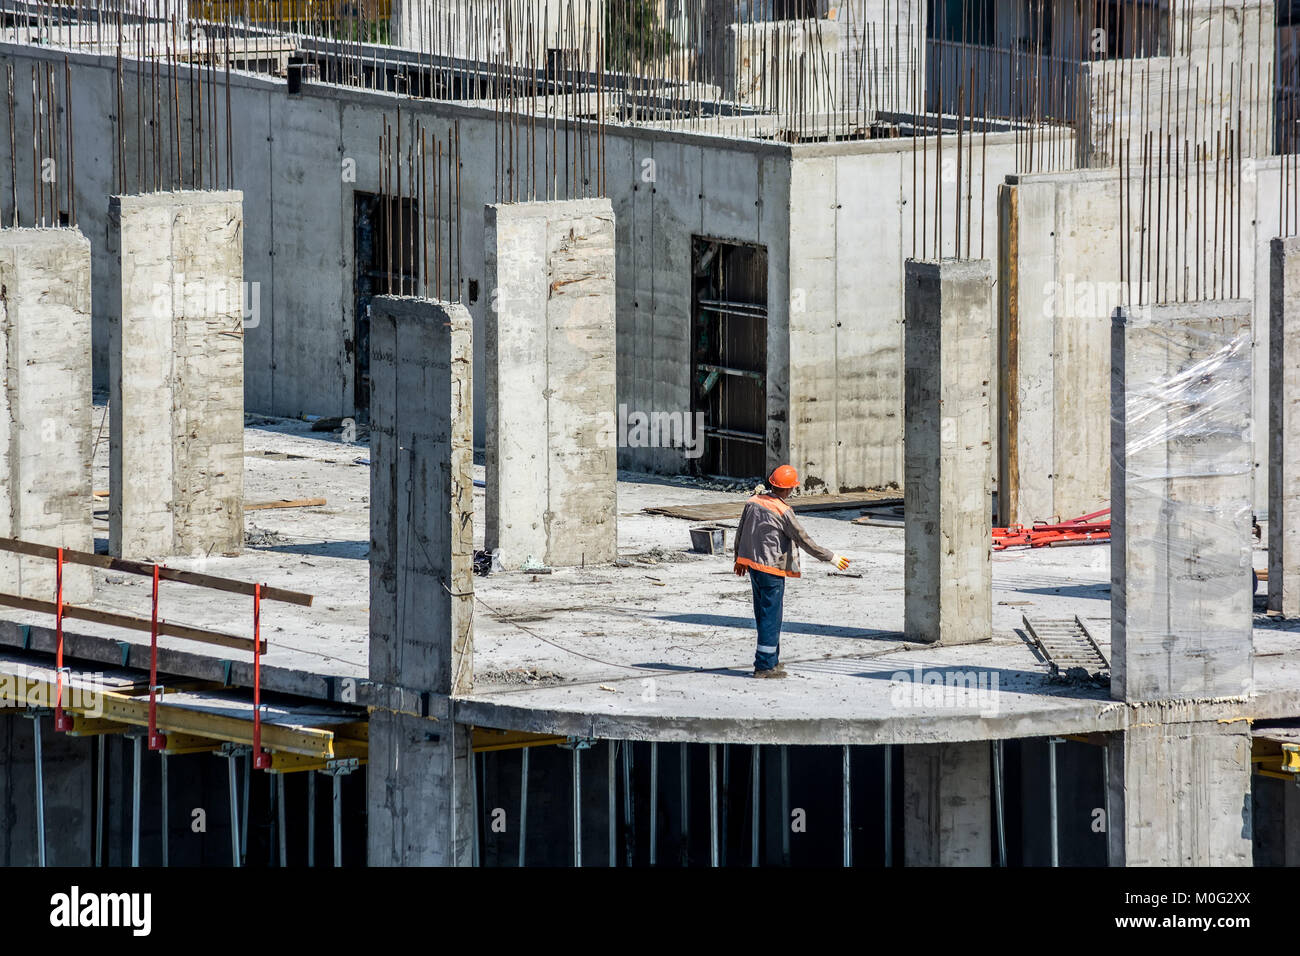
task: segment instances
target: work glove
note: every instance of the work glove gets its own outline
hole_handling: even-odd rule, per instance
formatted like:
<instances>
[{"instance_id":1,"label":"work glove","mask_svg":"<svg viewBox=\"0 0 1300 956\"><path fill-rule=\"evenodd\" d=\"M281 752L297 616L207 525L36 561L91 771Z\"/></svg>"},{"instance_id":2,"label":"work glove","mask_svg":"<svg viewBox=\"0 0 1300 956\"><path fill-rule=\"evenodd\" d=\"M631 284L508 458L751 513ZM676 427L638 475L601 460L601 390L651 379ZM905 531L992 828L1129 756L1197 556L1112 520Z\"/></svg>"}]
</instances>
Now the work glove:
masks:
<instances>
[{"instance_id":1,"label":"work glove","mask_svg":"<svg viewBox=\"0 0 1300 956\"><path fill-rule=\"evenodd\" d=\"M850 563L848 559L838 554L833 554L832 559L832 563L837 570L842 571L846 570Z\"/></svg>"}]
</instances>

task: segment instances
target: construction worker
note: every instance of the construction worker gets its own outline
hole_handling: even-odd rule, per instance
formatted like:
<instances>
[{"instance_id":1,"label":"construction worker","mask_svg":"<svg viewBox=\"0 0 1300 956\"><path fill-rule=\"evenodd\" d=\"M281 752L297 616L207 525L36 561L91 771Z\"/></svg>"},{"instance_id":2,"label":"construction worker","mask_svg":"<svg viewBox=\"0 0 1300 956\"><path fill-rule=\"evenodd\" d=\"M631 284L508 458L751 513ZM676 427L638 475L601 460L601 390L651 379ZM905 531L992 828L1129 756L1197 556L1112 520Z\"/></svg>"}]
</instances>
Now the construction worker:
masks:
<instances>
[{"instance_id":1,"label":"construction worker","mask_svg":"<svg viewBox=\"0 0 1300 956\"><path fill-rule=\"evenodd\" d=\"M785 678L784 666L778 662L785 578L800 576L799 553L800 547L821 561L833 563L839 570L847 569L849 560L814 543L798 520L787 500L799 481L795 468L787 464L779 466L768 479L769 492L754 494L745 505L736 534L734 546L736 576L750 576L757 631L757 645L753 677L758 678Z\"/></svg>"}]
</instances>

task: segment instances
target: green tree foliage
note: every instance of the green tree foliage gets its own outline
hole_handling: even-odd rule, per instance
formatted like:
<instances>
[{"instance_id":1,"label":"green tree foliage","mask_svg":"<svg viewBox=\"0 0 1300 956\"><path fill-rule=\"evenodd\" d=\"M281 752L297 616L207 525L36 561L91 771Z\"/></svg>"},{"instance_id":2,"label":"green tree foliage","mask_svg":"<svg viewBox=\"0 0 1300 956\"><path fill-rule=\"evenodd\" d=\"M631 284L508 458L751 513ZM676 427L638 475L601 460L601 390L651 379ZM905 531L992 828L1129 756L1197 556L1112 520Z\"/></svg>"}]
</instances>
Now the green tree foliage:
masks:
<instances>
[{"instance_id":1,"label":"green tree foliage","mask_svg":"<svg viewBox=\"0 0 1300 956\"><path fill-rule=\"evenodd\" d=\"M668 29L660 25L652 0L608 0L605 11L605 60L607 69L618 71L631 71L672 50L674 45L672 37Z\"/></svg>"}]
</instances>

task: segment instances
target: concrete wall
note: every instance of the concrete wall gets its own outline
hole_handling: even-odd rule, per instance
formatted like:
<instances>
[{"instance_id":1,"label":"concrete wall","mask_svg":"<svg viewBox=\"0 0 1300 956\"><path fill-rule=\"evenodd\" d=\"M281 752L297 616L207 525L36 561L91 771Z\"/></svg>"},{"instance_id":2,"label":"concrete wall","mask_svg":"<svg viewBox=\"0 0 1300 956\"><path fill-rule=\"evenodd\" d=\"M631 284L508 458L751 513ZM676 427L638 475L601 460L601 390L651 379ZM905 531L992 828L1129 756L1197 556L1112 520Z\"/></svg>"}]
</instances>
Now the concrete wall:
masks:
<instances>
[{"instance_id":1,"label":"concrete wall","mask_svg":"<svg viewBox=\"0 0 1300 956\"><path fill-rule=\"evenodd\" d=\"M110 552L118 556L141 557L239 552L243 545L243 466L244 332L241 313L243 269L242 196L237 192L181 192L113 197L109 215L110 265L115 277L109 288L110 366Z\"/></svg>"},{"instance_id":2,"label":"concrete wall","mask_svg":"<svg viewBox=\"0 0 1300 956\"><path fill-rule=\"evenodd\" d=\"M691 236L765 245L768 255L768 463L789 459L821 489L835 491L901 480L902 260L910 254L954 254L958 195L971 194L971 255L996 249L995 183L1016 169L1018 146L1013 134L991 134L967 151L958 184L954 135L946 134L941 157L935 141L886 140L794 145L688 131L608 126L604 142L605 183L616 218L618 402L640 412L688 412L692 398ZM473 210L496 201L496 118L490 110L473 103L429 102L308 83L301 95L289 96L282 81L231 74L232 166L206 172L205 177L241 189L245 197L245 396L248 409L275 414L354 415L354 193L379 191L381 169L376 144L385 115L393 125L400 102L404 140L420 121L441 137L455 123L461 146L461 210ZM116 73L114 58L72 54L78 213L93 245L95 301L107 301L112 272L107 242L107 196L118 191L113 160ZM429 202L421 220L427 234L458 230L460 294L475 321L477 365L482 368L485 309L482 221L470 213L449 222L445 201L437 211ZM628 448L618 457L622 467L675 473L684 468L680 448ZM0 62L13 63L20 75L35 61L63 62L63 52L0 43ZM138 163L136 137L126 136L124 169L130 184L154 166L151 142ZM107 315L95 306L96 381L107 382ZM182 169L190 170L185 77L180 83ZM20 207L30 178L30 157L17 150ZM30 134L20 120L31 108L19 83L16 104L18 142ZM480 374L475 433L481 442L487 427ZM134 98L127 96L123 128L135 130ZM547 195L540 166L536 192L525 182L521 195ZM945 245L935 251L936 222L942 218ZM224 109L212 134L225 143ZM0 215L9 216L8 194L0 189ZM0 169L9 160L7 142L0 142ZM173 148L161 131L160 155ZM136 82L128 61L123 83Z\"/></svg>"},{"instance_id":3,"label":"concrete wall","mask_svg":"<svg viewBox=\"0 0 1300 956\"><path fill-rule=\"evenodd\" d=\"M838 108L843 102L840 24L827 20L780 20L776 21L732 23L726 28L724 49L718 81L724 98L767 111L788 112L805 109L820 113Z\"/></svg>"},{"instance_id":4,"label":"concrete wall","mask_svg":"<svg viewBox=\"0 0 1300 956\"><path fill-rule=\"evenodd\" d=\"M1242 155L1264 157L1272 151L1274 115L1275 0L1196 0L1179 6L1171 20L1171 56L1142 59L1119 59L1080 64L1081 81L1087 100L1082 113L1081 164L1096 168L1115 165L1126 140L1141 154L1141 143L1149 133L1157 143L1170 134L1174 143L1201 142L1214 149L1216 133L1240 127Z\"/></svg>"},{"instance_id":5,"label":"concrete wall","mask_svg":"<svg viewBox=\"0 0 1300 956\"><path fill-rule=\"evenodd\" d=\"M615 222L608 199L492 205L486 209L486 287L493 303L487 315L486 548L500 548L507 567L518 567L530 560L556 566L611 562L617 555L616 451L612 426L615 418Z\"/></svg>"},{"instance_id":6,"label":"concrete wall","mask_svg":"<svg viewBox=\"0 0 1300 956\"><path fill-rule=\"evenodd\" d=\"M1074 517L1104 508L1109 498L1109 313L1124 302L1217 297L1250 299L1254 306L1252 409L1257 422L1268 420L1269 243L1279 232L1280 160L1244 160L1235 218L1221 217L1216 243L1212 195L1199 209L1195 176L1189 176L1192 188L1169 188L1169 177L1156 177L1148 187L1164 197L1150 214L1146 234L1157 246L1147 249L1148 274L1137 274L1142 250L1141 171L1124 183L1115 170L1009 176L999 207L999 403L998 488L1002 523ZM1266 432L1255 430L1256 472L1267 460ZM1256 509L1267 506L1267 483L1259 479L1253 488ZM1121 190L1133 213L1121 228ZM1128 249L1131 264L1125 272L1120 250ZM1206 265L1196 280L1197 249ZM1213 166L1201 173L1213 184ZM1176 228L1181 222L1192 223L1185 233Z\"/></svg>"},{"instance_id":7,"label":"concrete wall","mask_svg":"<svg viewBox=\"0 0 1300 956\"><path fill-rule=\"evenodd\" d=\"M1113 329L1112 386L1111 697L1127 701L1248 695L1253 692L1251 517L1250 304L1240 300L1117 309Z\"/></svg>"},{"instance_id":8,"label":"concrete wall","mask_svg":"<svg viewBox=\"0 0 1300 956\"><path fill-rule=\"evenodd\" d=\"M5 364L0 397L0 535L84 551L94 551L91 486L92 426L90 319L90 243L75 229L21 229L0 229L0 356ZM0 553L0 576L5 591L43 600L55 600L56 562ZM93 586L90 569L72 564L64 568L63 598L70 603L89 603Z\"/></svg>"},{"instance_id":9,"label":"concrete wall","mask_svg":"<svg viewBox=\"0 0 1300 956\"><path fill-rule=\"evenodd\" d=\"M788 288L770 282L772 310L769 326L769 464L778 464L785 454L812 490L846 491L901 482L903 470L903 331L904 263L907 258L990 257L997 251L996 184L1017 168L1017 143L1014 135L992 134L977 143L973 165L964 147L959 183L954 135L947 133L941 155L932 136L914 154L911 142L895 140L826 147L798 147L791 172ZM782 320L777 305L789 302L788 353L779 352Z\"/></svg>"},{"instance_id":10,"label":"concrete wall","mask_svg":"<svg viewBox=\"0 0 1300 956\"><path fill-rule=\"evenodd\" d=\"M1269 610L1290 617L1300 616L1300 464L1295 457L1300 451L1300 238L1274 239L1271 248L1269 361L1268 474L1268 584Z\"/></svg>"}]
</instances>

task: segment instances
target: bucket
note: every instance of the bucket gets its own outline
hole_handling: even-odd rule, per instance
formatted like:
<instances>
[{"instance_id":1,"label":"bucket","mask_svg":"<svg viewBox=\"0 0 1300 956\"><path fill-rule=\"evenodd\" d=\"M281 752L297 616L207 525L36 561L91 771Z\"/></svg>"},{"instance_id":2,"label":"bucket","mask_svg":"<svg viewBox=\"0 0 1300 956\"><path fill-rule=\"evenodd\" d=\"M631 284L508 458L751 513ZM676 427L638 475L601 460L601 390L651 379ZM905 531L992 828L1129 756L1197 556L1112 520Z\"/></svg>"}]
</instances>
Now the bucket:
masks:
<instances>
[{"instance_id":1,"label":"bucket","mask_svg":"<svg viewBox=\"0 0 1300 956\"><path fill-rule=\"evenodd\" d=\"M725 552L726 544L726 529L718 526L699 526L690 529L691 538L693 551L707 554L721 554Z\"/></svg>"}]
</instances>

